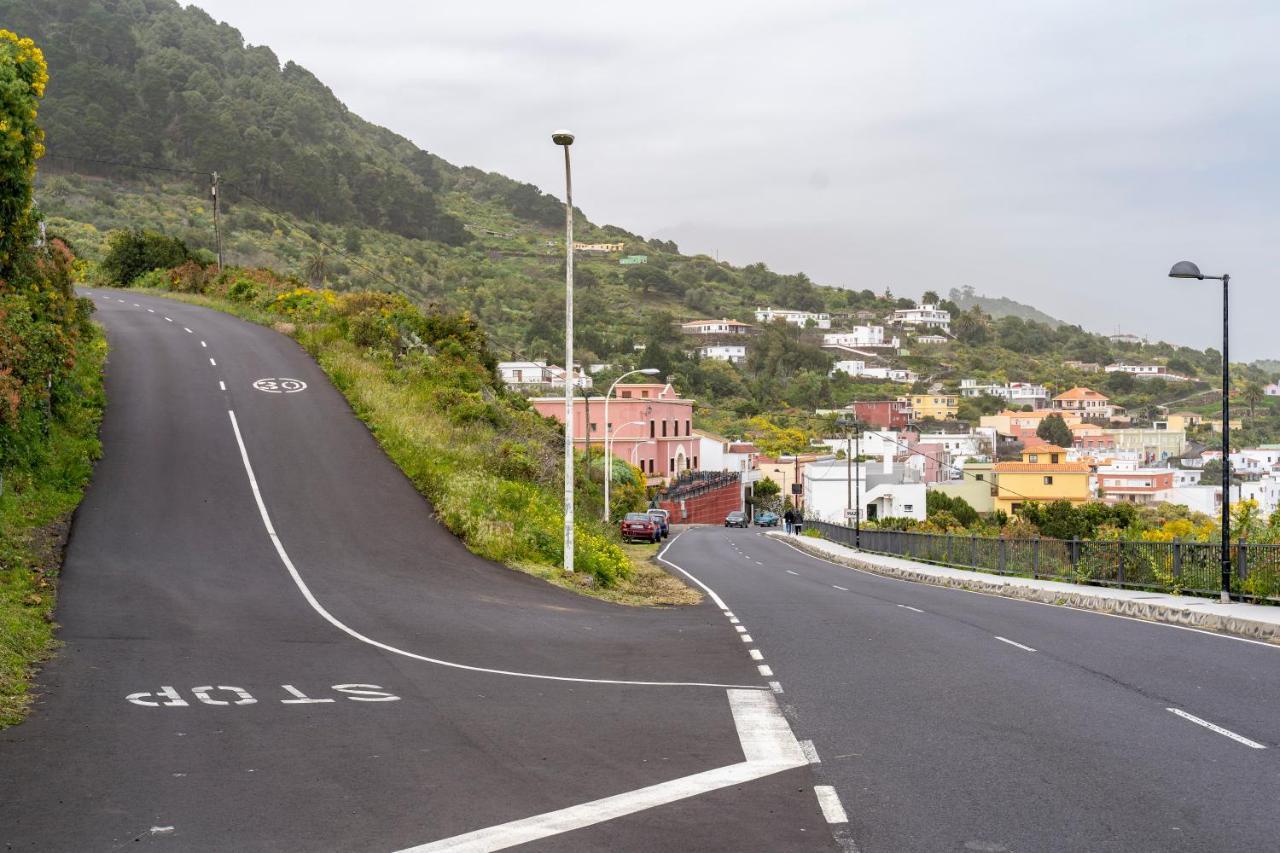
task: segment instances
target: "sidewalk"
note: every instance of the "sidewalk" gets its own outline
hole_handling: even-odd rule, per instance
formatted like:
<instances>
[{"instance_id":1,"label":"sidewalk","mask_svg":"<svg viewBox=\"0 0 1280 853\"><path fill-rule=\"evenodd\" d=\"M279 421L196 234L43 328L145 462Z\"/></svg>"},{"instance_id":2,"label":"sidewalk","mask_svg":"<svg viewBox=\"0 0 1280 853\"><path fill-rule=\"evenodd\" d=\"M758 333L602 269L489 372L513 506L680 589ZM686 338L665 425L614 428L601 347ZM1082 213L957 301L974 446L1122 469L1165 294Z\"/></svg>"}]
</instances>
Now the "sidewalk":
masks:
<instances>
[{"instance_id":1,"label":"sidewalk","mask_svg":"<svg viewBox=\"0 0 1280 853\"><path fill-rule=\"evenodd\" d=\"M1280 607L1242 603L1222 604L1213 599L1137 590L1098 586L1087 586L1058 581L1006 576L926 564L891 556L862 552L824 539L771 532L766 535L780 539L806 552L838 564L898 579L1089 610L1237 635L1280 645Z\"/></svg>"}]
</instances>

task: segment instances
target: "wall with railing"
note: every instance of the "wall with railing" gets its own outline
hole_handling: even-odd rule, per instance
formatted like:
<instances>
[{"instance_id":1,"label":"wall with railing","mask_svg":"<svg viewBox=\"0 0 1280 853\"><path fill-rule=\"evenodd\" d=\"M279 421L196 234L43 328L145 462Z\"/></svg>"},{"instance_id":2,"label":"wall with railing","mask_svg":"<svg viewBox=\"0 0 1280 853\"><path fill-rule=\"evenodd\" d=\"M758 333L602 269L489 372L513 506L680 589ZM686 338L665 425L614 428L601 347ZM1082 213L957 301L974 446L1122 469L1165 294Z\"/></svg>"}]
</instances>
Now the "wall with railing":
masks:
<instances>
[{"instance_id":1,"label":"wall with railing","mask_svg":"<svg viewBox=\"0 0 1280 853\"><path fill-rule=\"evenodd\" d=\"M1216 596L1221 588L1221 548L1218 542L1181 541L1159 542L1120 540L1067 540L1047 538L1005 538L909 532L863 528L859 536L861 550L929 563L987 572L1080 583ZM1230 547L1233 598L1280 604L1280 545L1240 541ZM814 520L806 523L828 540L853 547L854 528Z\"/></svg>"}]
</instances>

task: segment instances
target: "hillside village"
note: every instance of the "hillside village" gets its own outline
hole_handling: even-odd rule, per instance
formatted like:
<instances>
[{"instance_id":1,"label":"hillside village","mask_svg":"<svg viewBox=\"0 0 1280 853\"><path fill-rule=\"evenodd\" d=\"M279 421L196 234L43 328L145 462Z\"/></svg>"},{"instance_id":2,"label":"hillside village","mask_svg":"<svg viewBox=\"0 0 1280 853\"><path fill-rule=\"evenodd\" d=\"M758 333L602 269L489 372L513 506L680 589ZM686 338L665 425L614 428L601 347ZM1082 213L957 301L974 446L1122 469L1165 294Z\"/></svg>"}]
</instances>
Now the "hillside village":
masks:
<instances>
[{"instance_id":1,"label":"hillside village","mask_svg":"<svg viewBox=\"0 0 1280 853\"><path fill-rule=\"evenodd\" d=\"M687 358L744 365L759 334L770 326L800 329L802 340L830 355L830 377L842 375L874 389L898 386L901 392L813 411L808 446L789 453L766 453L745 434L729 437L699 427L699 405L670 382L603 384L596 377L616 375L615 364L574 365L571 381L579 393L573 434L580 449L595 448L638 466L650 485L683 521L716 523L725 503L709 492L732 492L736 507L796 508L812 519L844 524L850 517L852 485L858 485L860 518L867 522L926 521L930 492L962 500L983 517L1015 517L1028 503L1170 505L1210 516L1221 510L1221 415L1157 404L1130 411L1114 396L1083 383L1060 387L1022 377L999 381L986 376L925 377L905 365L904 358L954 341L952 312L925 301L881 315L873 311L827 312L758 306L752 323L730 318L696 318L678 323ZM1262 443L1232 452L1232 504L1252 500L1264 518L1280 508L1280 444ZM1206 385L1165 363L1073 361L1063 366L1103 387L1131 388L1165 382L1177 397L1183 387ZM497 366L506 385L529 395L537 411L563 421L564 367L546 362L510 361ZM1260 391L1268 398L1280 397L1280 384L1268 383ZM633 366L644 366L644 345L637 345ZM709 489L710 477L727 473L735 475ZM1244 430L1244 418L1232 418L1230 430ZM1121 332L1115 343L1142 343ZM755 496L757 485L767 480L763 499Z\"/></svg>"}]
</instances>

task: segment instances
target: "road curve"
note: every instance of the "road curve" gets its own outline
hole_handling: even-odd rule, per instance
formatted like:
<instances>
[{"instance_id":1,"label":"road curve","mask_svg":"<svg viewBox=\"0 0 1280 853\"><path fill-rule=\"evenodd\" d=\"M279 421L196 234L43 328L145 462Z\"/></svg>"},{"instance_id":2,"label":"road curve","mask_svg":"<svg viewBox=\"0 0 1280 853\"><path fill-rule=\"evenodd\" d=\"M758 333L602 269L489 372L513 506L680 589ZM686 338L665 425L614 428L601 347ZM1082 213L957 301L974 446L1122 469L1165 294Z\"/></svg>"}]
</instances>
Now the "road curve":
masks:
<instances>
[{"instance_id":1,"label":"road curve","mask_svg":"<svg viewBox=\"0 0 1280 853\"><path fill-rule=\"evenodd\" d=\"M102 459L75 521L66 555L58 616L64 649L41 674L30 720L0 734L0 843L8 850L83 851L154 845L176 850L399 851L503 825L553 813L531 837L527 850L830 850L835 846L807 766L775 758L744 729L740 711L773 694L718 606L636 610L586 599L475 557L446 531L310 358L289 338L212 310L123 291L91 292L110 341ZM499 849L492 840L464 849Z\"/></svg>"},{"instance_id":2,"label":"road curve","mask_svg":"<svg viewBox=\"0 0 1280 853\"><path fill-rule=\"evenodd\" d=\"M1222 851L1278 849L1272 812L1280 797L1280 647L1093 613L889 579L831 564L752 530L702 529L683 536L664 556L720 594L775 672L796 736L813 742L819 781L835 788L849 817L849 840L864 853L926 851Z\"/></svg>"}]
</instances>

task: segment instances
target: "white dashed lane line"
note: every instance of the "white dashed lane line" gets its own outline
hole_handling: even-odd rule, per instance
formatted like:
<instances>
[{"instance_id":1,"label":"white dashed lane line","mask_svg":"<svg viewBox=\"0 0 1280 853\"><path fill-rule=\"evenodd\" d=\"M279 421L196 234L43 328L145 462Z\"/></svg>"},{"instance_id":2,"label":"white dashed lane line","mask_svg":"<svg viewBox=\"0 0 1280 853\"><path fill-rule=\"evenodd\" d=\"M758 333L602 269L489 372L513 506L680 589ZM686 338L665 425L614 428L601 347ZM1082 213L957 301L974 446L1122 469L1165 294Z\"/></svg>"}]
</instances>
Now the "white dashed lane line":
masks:
<instances>
[{"instance_id":1,"label":"white dashed lane line","mask_svg":"<svg viewBox=\"0 0 1280 853\"><path fill-rule=\"evenodd\" d=\"M168 322L173 322L172 318L171 318L167 316L164 319Z\"/></svg>"},{"instance_id":2,"label":"white dashed lane line","mask_svg":"<svg viewBox=\"0 0 1280 853\"><path fill-rule=\"evenodd\" d=\"M849 591L849 589L847 588L836 585L832 585L834 589L836 589L842 591Z\"/></svg>"},{"instance_id":3,"label":"white dashed lane line","mask_svg":"<svg viewBox=\"0 0 1280 853\"><path fill-rule=\"evenodd\" d=\"M821 760L818 754L815 746L812 740L800 740L799 744L802 751L810 764L820 764Z\"/></svg>"},{"instance_id":4,"label":"white dashed lane line","mask_svg":"<svg viewBox=\"0 0 1280 853\"><path fill-rule=\"evenodd\" d=\"M749 634L743 634L740 638L743 643L752 643L753 641Z\"/></svg>"},{"instance_id":5,"label":"white dashed lane line","mask_svg":"<svg viewBox=\"0 0 1280 853\"><path fill-rule=\"evenodd\" d=\"M773 676L773 672L768 665L761 664L758 667L759 674L764 677L768 678Z\"/></svg>"},{"instance_id":6,"label":"white dashed lane line","mask_svg":"<svg viewBox=\"0 0 1280 853\"><path fill-rule=\"evenodd\" d=\"M1000 636L995 636L994 638L999 641L1029 652L1036 652L1036 649Z\"/></svg>"},{"instance_id":7,"label":"white dashed lane line","mask_svg":"<svg viewBox=\"0 0 1280 853\"><path fill-rule=\"evenodd\" d=\"M814 787L815 792L824 817L829 824L839 824L848 823L848 817L833 786L822 785Z\"/></svg>"},{"instance_id":8,"label":"white dashed lane line","mask_svg":"<svg viewBox=\"0 0 1280 853\"><path fill-rule=\"evenodd\" d=\"M184 327L184 331L185 331L189 334L193 334L192 330L188 327Z\"/></svg>"},{"instance_id":9,"label":"white dashed lane line","mask_svg":"<svg viewBox=\"0 0 1280 853\"><path fill-rule=\"evenodd\" d=\"M225 391L227 390L224 381L219 381L219 387L221 391Z\"/></svg>"},{"instance_id":10,"label":"white dashed lane line","mask_svg":"<svg viewBox=\"0 0 1280 853\"><path fill-rule=\"evenodd\" d=\"M203 348L207 348L207 344L206 342L202 340L200 343L202 347Z\"/></svg>"},{"instance_id":11,"label":"white dashed lane line","mask_svg":"<svg viewBox=\"0 0 1280 853\"><path fill-rule=\"evenodd\" d=\"M757 649L750 649L749 652L750 657L754 660L758 661L763 660L763 656L761 652Z\"/></svg>"},{"instance_id":12,"label":"white dashed lane line","mask_svg":"<svg viewBox=\"0 0 1280 853\"><path fill-rule=\"evenodd\" d=\"M900 608L909 610L918 613L924 613L924 611L918 608L913 607L908 605L899 604L895 606ZM1001 639L1000 637L996 639Z\"/></svg>"},{"instance_id":13,"label":"white dashed lane line","mask_svg":"<svg viewBox=\"0 0 1280 853\"><path fill-rule=\"evenodd\" d=\"M798 576L799 573L796 572L791 570L786 570L788 574L795 576Z\"/></svg>"},{"instance_id":14,"label":"white dashed lane line","mask_svg":"<svg viewBox=\"0 0 1280 853\"><path fill-rule=\"evenodd\" d=\"M1177 708L1170 707L1166 710L1180 717L1249 747L1255 749L1266 749L1266 746L1229 730L1216 725Z\"/></svg>"},{"instance_id":15,"label":"white dashed lane line","mask_svg":"<svg viewBox=\"0 0 1280 853\"><path fill-rule=\"evenodd\" d=\"M155 310L156 309L149 308L147 309L148 313L156 313Z\"/></svg>"},{"instance_id":16,"label":"white dashed lane line","mask_svg":"<svg viewBox=\"0 0 1280 853\"><path fill-rule=\"evenodd\" d=\"M210 357L209 361L212 366L217 366L216 360Z\"/></svg>"}]
</instances>

